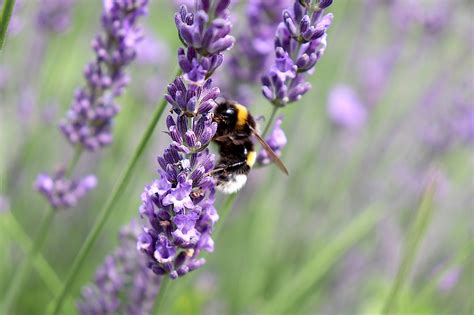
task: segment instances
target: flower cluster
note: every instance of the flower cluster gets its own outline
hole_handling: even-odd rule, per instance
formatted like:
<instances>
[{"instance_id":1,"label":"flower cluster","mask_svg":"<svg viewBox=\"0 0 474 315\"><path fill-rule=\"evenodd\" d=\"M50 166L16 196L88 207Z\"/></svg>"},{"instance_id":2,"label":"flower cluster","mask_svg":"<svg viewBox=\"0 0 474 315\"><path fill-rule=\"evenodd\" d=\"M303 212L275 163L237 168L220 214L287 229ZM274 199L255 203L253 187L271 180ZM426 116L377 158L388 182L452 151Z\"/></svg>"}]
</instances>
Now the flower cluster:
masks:
<instances>
[{"instance_id":1,"label":"flower cluster","mask_svg":"<svg viewBox=\"0 0 474 315\"><path fill-rule=\"evenodd\" d=\"M222 52L231 48L234 42L234 38L230 35L231 27L228 8L230 0L220 0L212 11L211 1L197 1L196 12L189 12L186 6L182 5L175 17L175 21L179 36L186 48L180 48L178 51L178 58L179 64L183 72L185 79L199 83L210 77L214 72L223 62L223 56Z\"/></svg>"},{"instance_id":2,"label":"flower cluster","mask_svg":"<svg viewBox=\"0 0 474 315\"><path fill-rule=\"evenodd\" d=\"M63 32L69 27L70 23L71 15L71 11L75 3L75 0L46 0L42 2L37 15L37 24L40 30L47 33L56 32Z\"/></svg>"},{"instance_id":3,"label":"flower cluster","mask_svg":"<svg viewBox=\"0 0 474 315\"><path fill-rule=\"evenodd\" d=\"M77 90L74 100L65 120L60 125L61 130L70 143L74 145L79 144L87 150L94 151L112 143L112 137L111 130L113 117L118 113L119 107L113 100L122 94L129 80L125 72L125 67L136 57L136 46L142 35L142 31L137 25L138 18L146 14L148 0L105 0L104 9L101 20L105 34L99 35L94 39L92 46L96 55L96 60L87 65L84 76L87 82L86 86Z\"/></svg>"},{"instance_id":4,"label":"flower cluster","mask_svg":"<svg viewBox=\"0 0 474 315\"><path fill-rule=\"evenodd\" d=\"M294 3L292 10L285 10L283 13L283 20L279 25L276 32L275 43L275 62L266 75L262 77L262 90L263 94L274 106L281 107L298 100L312 87L307 81L306 83L304 74L312 72L316 64L323 54L326 47L326 32L333 20L333 15L330 13L323 16L323 10L332 4L332 0L321 0L317 1L309 0L299 0Z\"/></svg>"},{"instance_id":5,"label":"flower cluster","mask_svg":"<svg viewBox=\"0 0 474 315\"><path fill-rule=\"evenodd\" d=\"M228 97L244 104L250 104L251 86L260 80L260 78L273 61L272 51L274 50L274 35L281 18L281 12L290 5L290 0L249 0L246 9L246 22L236 42L236 46L232 55L225 63L227 70L220 80L225 83L224 94Z\"/></svg>"},{"instance_id":6,"label":"flower cluster","mask_svg":"<svg viewBox=\"0 0 474 315\"><path fill-rule=\"evenodd\" d=\"M280 156L282 151L283 147L285 147L287 143L287 139L285 134L281 126L283 118L279 116L275 122L272 131L269 136L265 139L267 143L277 156ZM265 165L270 164L271 160L266 150L261 150L257 156L257 163L260 165Z\"/></svg>"},{"instance_id":7,"label":"flower cluster","mask_svg":"<svg viewBox=\"0 0 474 315\"><path fill-rule=\"evenodd\" d=\"M148 269L145 257L141 256L137 257L136 253L134 250L137 238L141 230L137 222L133 221L128 225L124 226L121 230L119 236L120 244L111 255L107 256L103 264L97 269L94 283L86 286L82 289L81 297L77 304L79 314L86 315L125 314L149 314L153 306L159 290L161 277L156 276L152 271Z\"/></svg>"},{"instance_id":8,"label":"flower cluster","mask_svg":"<svg viewBox=\"0 0 474 315\"><path fill-rule=\"evenodd\" d=\"M95 187L97 183L96 177L92 175L85 176L84 178L77 180L70 180L65 177L65 170L60 170L52 177L45 174L39 174L36 180L35 185L36 189L44 196L48 199L48 201L54 209L64 208L68 208L76 206L79 200Z\"/></svg>"},{"instance_id":9,"label":"flower cluster","mask_svg":"<svg viewBox=\"0 0 474 315\"><path fill-rule=\"evenodd\" d=\"M142 195L142 204L139 211L141 216L147 220L147 224L137 243L137 248L149 258L149 267L158 275L168 274L173 279L182 276L204 264L204 259L199 257L201 250L212 251L214 243L211 237L214 225L218 218L214 203L214 180L210 173L215 166L214 155L210 153L207 147L215 134L217 127L211 116L220 92L218 88L212 86L211 76L223 60L222 52L233 45L234 39L229 34L231 27L229 19L228 0L218 0L211 4L209 0L196 1L195 11L191 12L183 5L175 17L178 33L185 47L178 50L178 59L183 75L175 79L168 87L168 93L165 97L173 109L166 119L168 132L172 142L158 159L160 167L158 171L160 178L146 187Z\"/></svg>"}]
</instances>

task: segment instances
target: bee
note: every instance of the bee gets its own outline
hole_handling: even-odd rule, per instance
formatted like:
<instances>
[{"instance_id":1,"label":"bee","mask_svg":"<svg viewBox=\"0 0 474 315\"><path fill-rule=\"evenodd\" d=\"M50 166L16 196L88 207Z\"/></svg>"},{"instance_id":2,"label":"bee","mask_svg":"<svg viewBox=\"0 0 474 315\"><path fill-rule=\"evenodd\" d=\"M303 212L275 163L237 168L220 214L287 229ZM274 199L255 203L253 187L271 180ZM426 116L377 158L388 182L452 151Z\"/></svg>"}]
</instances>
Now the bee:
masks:
<instances>
[{"instance_id":1,"label":"bee","mask_svg":"<svg viewBox=\"0 0 474 315\"><path fill-rule=\"evenodd\" d=\"M212 172L217 181L216 188L224 193L230 194L238 191L244 186L247 180L247 176L255 163L257 156L252 139L252 135L258 140L261 145L267 152L269 156L279 169L288 175L288 171L284 164L259 134L255 120L246 107L233 101L224 99L218 101L218 104L213 113L213 119L217 124L217 130L213 140L217 144L219 151L220 159Z\"/></svg>"}]
</instances>

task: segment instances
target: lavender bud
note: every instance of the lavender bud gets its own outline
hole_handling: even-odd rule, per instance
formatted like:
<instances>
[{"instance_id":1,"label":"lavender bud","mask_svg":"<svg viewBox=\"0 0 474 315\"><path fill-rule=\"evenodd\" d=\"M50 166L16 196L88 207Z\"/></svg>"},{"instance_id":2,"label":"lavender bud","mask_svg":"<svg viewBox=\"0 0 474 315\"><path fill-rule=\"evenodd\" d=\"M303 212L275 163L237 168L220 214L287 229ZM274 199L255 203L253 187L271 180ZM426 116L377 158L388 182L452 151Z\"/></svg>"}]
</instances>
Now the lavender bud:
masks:
<instances>
[{"instance_id":1,"label":"lavender bud","mask_svg":"<svg viewBox=\"0 0 474 315\"><path fill-rule=\"evenodd\" d=\"M280 157L282 149L287 145L287 139L283 130L281 127L283 117L278 117L275 122L272 130L269 137L266 140L267 143L276 154L276 155ZM265 150L261 150L257 156L257 163L261 165L265 165L270 164L271 160L268 155L268 154Z\"/></svg>"},{"instance_id":2,"label":"lavender bud","mask_svg":"<svg viewBox=\"0 0 474 315\"><path fill-rule=\"evenodd\" d=\"M61 170L56 173L54 177L51 177L45 174L39 174L35 182L36 190L42 194L48 201L52 207L56 209L73 207L77 205L78 201L97 185L97 180L95 176L90 175L78 180L70 180L65 177L65 172Z\"/></svg>"}]
</instances>

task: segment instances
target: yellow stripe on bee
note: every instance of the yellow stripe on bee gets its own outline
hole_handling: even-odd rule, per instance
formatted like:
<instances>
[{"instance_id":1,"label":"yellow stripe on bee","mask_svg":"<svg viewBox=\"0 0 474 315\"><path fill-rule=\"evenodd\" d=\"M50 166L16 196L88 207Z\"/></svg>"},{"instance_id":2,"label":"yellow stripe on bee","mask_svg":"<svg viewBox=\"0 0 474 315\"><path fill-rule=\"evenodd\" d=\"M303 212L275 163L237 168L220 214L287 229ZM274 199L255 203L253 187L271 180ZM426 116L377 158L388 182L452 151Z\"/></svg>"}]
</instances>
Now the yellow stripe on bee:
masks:
<instances>
[{"instance_id":1,"label":"yellow stripe on bee","mask_svg":"<svg viewBox=\"0 0 474 315\"><path fill-rule=\"evenodd\" d=\"M247 156L246 163L249 167L253 167L253 166L255 163L257 155L255 151L250 151Z\"/></svg>"},{"instance_id":2,"label":"yellow stripe on bee","mask_svg":"<svg viewBox=\"0 0 474 315\"><path fill-rule=\"evenodd\" d=\"M235 106L237 110L237 126L241 127L247 124L248 112L247 108L244 106L239 104L235 104Z\"/></svg>"}]
</instances>

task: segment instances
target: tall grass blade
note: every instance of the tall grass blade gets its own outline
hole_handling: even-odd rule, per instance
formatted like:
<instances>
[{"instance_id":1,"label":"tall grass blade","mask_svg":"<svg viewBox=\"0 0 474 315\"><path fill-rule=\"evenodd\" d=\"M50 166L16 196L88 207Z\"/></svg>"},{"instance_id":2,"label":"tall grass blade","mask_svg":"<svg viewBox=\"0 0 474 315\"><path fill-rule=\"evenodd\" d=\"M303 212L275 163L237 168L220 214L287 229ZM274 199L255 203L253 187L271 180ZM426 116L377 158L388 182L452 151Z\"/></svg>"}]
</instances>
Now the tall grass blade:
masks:
<instances>
[{"instance_id":1,"label":"tall grass blade","mask_svg":"<svg viewBox=\"0 0 474 315\"><path fill-rule=\"evenodd\" d=\"M8 28L13 10L15 4L15 0L5 0L1 14L0 27L0 51L2 51L4 46L5 41L7 34Z\"/></svg>"},{"instance_id":2,"label":"tall grass blade","mask_svg":"<svg viewBox=\"0 0 474 315\"><path fill-rule=\"evenodd\" d=\"M405 284L417 255L417 251L429 224L433 211L433 199L436 187L434 177L428 184L423 194L420 205L417 211L415 221L410 230L407 236L405 247L400 265L394 283L383 308L382 314L397 314L397 302L400 294Z\"/></svg>"},{"instance_id":3,"label":"tall grass blade","mask_svg":"<svg viewBox=\"0 0 474 315\"><path fill-rule=\"evenodd\" d=\"M40 277L45 284L48 289L53 295L58 294L61 288L62 284L57 274L42 255L38 254L34 260L33 265L37 272ZM32 247L33 243L32 241L12 214L9 214L8 217L3 218L0 222L1 230L6 232L12 236L18 243L21 249L26 252Z\"/></svg>"},{"instance_id":4,"label":"tall grass blade","mask_svg":"<svg viewBox=\"0 0 474 315\"><path fill-rule=\"evenodd\" d=\"M334 240L321 250L317 252L299 269L300 271L290 279L288 283L266 302L262 309L257 312L263 314L287 314L296 300L308 292L331 268L346 251L359 241L373 229L381 214L380 206L371 206L360 214L342 231L336 236Z\"/></svg>"}]
</instances>

